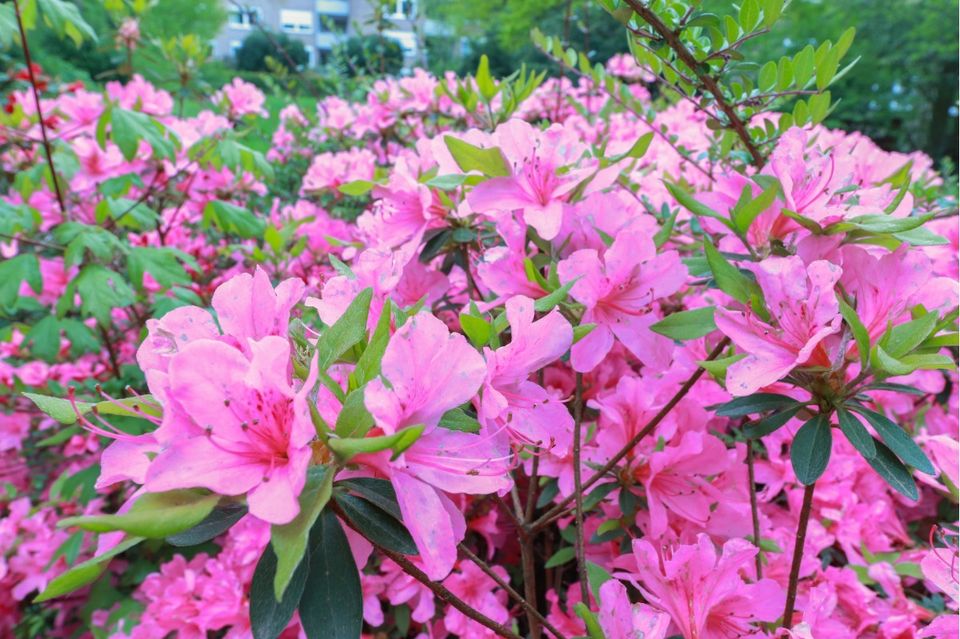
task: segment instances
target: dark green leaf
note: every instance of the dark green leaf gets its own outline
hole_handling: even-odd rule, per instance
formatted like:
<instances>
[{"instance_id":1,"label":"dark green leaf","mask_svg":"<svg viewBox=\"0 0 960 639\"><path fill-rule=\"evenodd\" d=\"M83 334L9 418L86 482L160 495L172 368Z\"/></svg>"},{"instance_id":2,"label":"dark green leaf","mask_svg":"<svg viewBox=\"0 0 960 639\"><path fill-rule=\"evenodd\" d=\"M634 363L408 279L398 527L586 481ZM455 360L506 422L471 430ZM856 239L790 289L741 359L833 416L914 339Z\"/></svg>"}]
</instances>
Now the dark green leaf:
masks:
<instances>
[{"instance_id":1,"label":"dark green leaf","mask_svg":"<svg viewBox=\"0 0 960 639\"><path fill-rule=\"evenodd\" d=\"M923 451L903 429L884 415L866 408L860 404L850 403L847 407L863 416L876 430L886 445L904 462L929 475L936 475L936 470Z\"/></svg>"},{"instance_id":2,"label":"dark green leaf","mask_svg":"<svg viewBox=\"0 0 960 639\"><path fill-rule=\"evenodd\" d=\"M402 523L395 517L366 500L346 494L335 494L335 500L347 517L363 535L375 544L400 553L410 555L417 554L417 549L413 539Z\"/></svg>"},{"instance_id":3,"label":"dark green leaf","mask_svg":"<svg viewBox=\"0 0 960 639\"><path fill-rule=\"evenodd\" d=\"M166 542L174 546L181 547L195 546L211 540L226 532L247 513L247 508L241 504L234 503L216 507L206 518L191 528L182 532L167 537Z\"/></svg>"},{"instance_id":4,"label":"dark green leaf","mask_svg":"<svg viewBox=\"0 0 960 639\"><path fill-rule=\"evenodd\" d=\"M310 536L309 574L299 608L301 623L307 639L356 639L361 635L363 620L363 601L359 576L348 541L334 513L327 509L315 524Z\"/></svg>"},{"instance_id":5,"label":"dark green leaf","mask_svg":"<svg viewBox=\"0 0 960 639\"><path fill-rule=\"evenodd\" d=\"M876 452L875 457L866 460L872 468L893 488L898 492L912 500L916 501L920 497L917 488L910 471L903 464L885 445L878 441L874 440Z\"/></svg>"},{"instance_id":6,"label":"dark green leaf","mask_svg":"<svg viewBox=\"0 0 960 639\"><path fill-rule=\"evenodd\" d=\"M338 481L335 486L351 490L398 519L402 518L394 488L390 481L376 478L358 477Z\"/></svg>"},{"instance_id":7,"label":"dark green leaf","mask_svg":"<svg viewBox=\"0 0 960 639\"><path fill-rule=\"evenodd\" d=\"M738 417L773 410L778 410L795 407L800 403L788 396L771 393L760 392L748 396L736 398L715 408L717 416Z\"/></svg>"},{"instance_id":8,"label":"dark green leaf","mask_svg":"<svg viewBox=\"0 0 960 639\"><path fill-rule=\"evenodd\" d=\"M274 594L274 583L277 566L277 558L272 547L267 545L255 569L250 588L250 618L251 628L254 639L276 639L288 625L301 599L306 584L309 566L309 550L304 549L305 557L293 574L281 600L277 600Z\"/></svg>"},{"instance_id":9,"label":"dark green leaf","mask_svg":"<svg viewBox=\"0 0 960 639\"><path fill-rule=\"evenodd\" d=\"M273 584L274 600L280 600L288 587L296 569L304 558L311 529L326 506L332 493L332 482L334 474L329 467L314 467L309 472L306 484L299 497L300 511L294 520L285 525L274 525L271 529L271 544L276 555L276 567Z\"/></svg>"},{"instance_id":10,"label":"dark green leaf","mask_svg":"<svg viewBox=\"0 0 960 639\"><path fill-rule=\"evenodd\" d=\"M872 459L876 454L876 448L874 444L874 439L860 421L856 417L846 410L842 408L837 408L837 414L840 428L848 440L861 454L866 459Z\"/></svg>"},{"instance_id":11,"label":"dark green leaf","mask_svg":"<svg viewBox=\"0 0 960 639\"><path fill-rule=\"evenodd\" d=\"M749 438L756 439L773 433L784 425L799 412L801 406L797 405L784 411L775 413L746 425L744 429L744 435Z\"/></svg>"},{"instance_id":12,"label":"dark green leaf","mask_svg":"<svg viewBox=\"0 0 960 639\"><path fill-rule=\"evenodd\" d=\"M798 480L804 485L811 485L821 476L826 469L830 458L832 443L832 437L829 419L823 414L814 417L806 422L797 433L791 445L790 453L792 465Z\"/></svg>"}]
</instances>

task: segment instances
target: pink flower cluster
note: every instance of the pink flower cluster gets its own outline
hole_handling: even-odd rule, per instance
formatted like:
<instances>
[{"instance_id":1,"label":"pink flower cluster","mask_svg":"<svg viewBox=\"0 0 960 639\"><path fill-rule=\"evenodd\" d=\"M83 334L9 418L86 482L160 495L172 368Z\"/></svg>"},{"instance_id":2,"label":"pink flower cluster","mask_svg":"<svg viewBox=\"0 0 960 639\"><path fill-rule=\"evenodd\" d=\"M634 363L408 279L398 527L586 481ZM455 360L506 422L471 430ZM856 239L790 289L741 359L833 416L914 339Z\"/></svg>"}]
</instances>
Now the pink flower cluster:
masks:
<instances>
[{"instance_id":1,"label":"pink flower cluster","mask_svg":"<svg viewBox=\"0 0 960 639\"><path fill-rule=\"evenodd\" d=\"M593 619L607 638L859 637L894 639L956 636L957 587L955 527L960 429L955 344L939 339L912 360L889 337L930 313L947 328L958 303L957 217L941 215L915 234L898 225L891 241L866 242L873 216L902 221L940 212L931 195L940 183L928 157L883 152L863 136L818 128L787 131L762 170L739 171L724 159L698 167L678 146L707 155L712 138L704 118L683 101L656 114L653 142L642 159L622 156L650 127L611 105L597 87L554 79L540 86L512 117L492 128L437 89L457 82L418 70L408 78L379 80L359 104L330 96L311 114L285 108L269 157L277 171L304 165L284 196L248 169L198 165L189 148L265 114L263 93L237 78L212 98L218 109L190 118L174 117L171 96L138 78L100 94L77 88L43 101L60 120L54 132L77 155L67 218L46 185L26 197L12 188L2 202L36 209L43 234L77 221L103 225L101 183L136 174L126 199L164 189L154 226L121 229L131 247L175 247L191 259L188 282L166 287L159 272L144 279L144 298L76 323L110 337L109 348L71 357L79 334L66 331L50 363L31 357L30 335L14 326L0 345L0 376L9 387L55 395L71 384L88 393L135 363L158 414L139 414L138 431L104 411L79 415L66 440L19 395L0 395L0 478L32 496L0 499L0 630L13 629L31 613L23 602L71 565L114 547L116 538L70 540L54 523L59 515L129 512L145 495L195 488L247 506L249 514L199 554L162 554L145 576L123 566L139 549L112 563L100 585L128 595L89 613L90 623L111 637L250 637L250 581L271 532L298 518L310 467L325 465L341 480L384 479L395 493L399 519L417 551L408 561L489 620L508 627L528 618L502 583L523 592L531 522L546 515L537 546L542 617L566 637L586 635ZM838 427L812 497L794 618L780 630L805 492L791 462L791 445L819 399L849 387L871 412L890 419L932 462L933 474L916 465L917 500L892 487ZM441 598L353 528L344 527L362 584L364 636L495 637L494 632ZM97 123L108 103L151 115L180 138L181 148L162 158L143 139L131 161L114 141L97 142ZM780 394L799 406L778 428L752 438L742 436L748 413L719 415L715 407L759 392ZM685 183L700 203L726 219L745 193L756 198L775 180L780 190L743 233L682 207L663 183ZM50 311L70 288L76 268L64 255L43 255L41 291L24 284L22 294ZM269 230L250 240L204 225L213 201L251 208ZM922 366L864 385L885 354L863 356L845 308L853 309L867 340ZM325 358L338 325L369 294L363 337ZM708 327L692 338L664 334L671 316L714 307ZM48 602L57 632L83 632L75 614L85 601ZM645 76L625 58L609 63L638 99L646 99ZM43 158L10 144L0 157L5 168L36 166ZM62 485L83 471L97 480L85 502ZM886 179L910 161L914 188L903 195ZM0 140L35 138L38 128L26 117ZM0 244L9 258L34 250L28 241ZM584 111L557 104L557 94L584 96ZM23 91L13 98L28 116L32 103ZM592 583L581 583L581 558L590 566ZM491 562L490 576L463 549ZM41 439L57 459L33 452ZM283 637L302 632L295 615ZM889 437L871 421L867 436Z\"/></svg>"}]
</instances>

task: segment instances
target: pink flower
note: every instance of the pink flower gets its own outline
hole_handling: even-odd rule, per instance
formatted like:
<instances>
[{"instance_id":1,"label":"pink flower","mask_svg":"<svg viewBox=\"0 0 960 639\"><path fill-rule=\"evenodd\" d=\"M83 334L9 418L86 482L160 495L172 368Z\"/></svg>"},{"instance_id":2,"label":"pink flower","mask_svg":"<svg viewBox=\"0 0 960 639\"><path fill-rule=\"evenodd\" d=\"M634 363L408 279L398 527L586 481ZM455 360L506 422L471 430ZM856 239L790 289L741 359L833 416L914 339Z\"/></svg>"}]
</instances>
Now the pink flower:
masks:
<instances>
[{"instance_id":1,"label":"pink flower","mask_svg":"<svg viewBox=\"0 0 960 639\"><path fill-rule=\"evenodd\" d=\"M634 540L633 547L641 592L652 606L668 613L679 632L685 639L734 639L752 633L751 622L773 622L782 612L785 597L779 586L768 578L753 584L745 584L739 572L750 563L758 549L743 539L732 539L724 544L722 554L718 559L716 548L708 536L700 534L695 544L656 548L646 539Z\"/></svg>"},{"instance_id":2,"label":"pink flower","mask_svg":"<svg viewBox=\"0 0 960 639\"><path fill-rule=\"evenodd\" d=\"M755 268L757 279L774 324L767 324L750 310L733 311L718 307L716 314L716 325L739 347L747 352L747 357L731 365L727 371L727 389L735 396L748 395L781 379L797 366L830 365L830 360L822 344L826 337L839 331L841 318L834 288L841 275L841 269L830 262L818 260L806 267L800 257L768 257Z\"/></svg>"},{"instance_id":3,"label":"pink flower","mask_svg":"<svg viewBox=\"0 0 960 639\"><path fill-rule=\"evenodd\" d=\"M711 486L705 477L723 472L730 466L730 459L722 442L713 436L694 431L685 433L678 445L665 447L662 451L653 453L646 467L641 469L640 477L646 491L650 520L650 536L658 538L667 530L667 510L681 518L700 525L706 524L714 505L720 498L719 492Z\"/></svg>"},{"instance_id":4,"label":"pink flower","mask_svg":"<svg viewBox=\"0 0 960 639\"><path fill-rule=\"evenodd\" d=\"M828 186L834 174L834 162L832 154L821 153L818 148L807 154L807 134L802 128L792 128L782 136L770 158L770 167L773 173L780 181L784 195L784 203L786 208L802 215L818 220L825 217L823 209L818 208L825 206L831 197Z\"/></svg>"},{"instance_id":5,"label":"pink flower","mask_svg":"<svg viewBox=\"0 0 960 639\"><path fill-rule=\"evenodd\" d=\"M507 605L507 593L499 589L494 581L472 562L461 562L457 571L446 578L443 583L452 592L476 611L501 624L508 624L510 615ZM449 606L444 617L444 626L447 632L457 637L480 639L495 639L498 635L467 617L453 606ZM507 571L501 566L496 566L492 569L504 580L508 580Z\"/></svg>"},{"instance_id":6,"label":"pink flower","mask_svg":"<svg viewBox=\"0 0 960 639\"><path fill-rule=\"evenodd\" d=\"M441 321L425 312L411 318L392 338L385 351L381 366L383 376L389 383L389 388L380 378L369 382L365 391L365 402L381 432L390 433L419 424L427 426L424 434L396 460L388 452L356 458L390 479L396 491L402 516L420 552L426 573L433 579L441 579L449 573L457 558L456 544L465 536L466 524L462 513L442 491L470 494L485 494L507 489L510 485L505 460L497 457L489 436L482 432L475 435L438 428L437 424L444 413L470 400L479 389L484 377L485 365L480 355L468 345L462 335L450 333Z\"/></svg>"},{"instance_id":7,"label":"pink flower","mask_svg":"<svg viewBox=\"0 0 960 639\"><path fill-rule=\"evenodd\" d=\"M308 410L306 396L313 384L309 379L299 392L295 392L289 380L290 345L286 339L270 336L257 341L249 340L250 360L234 348L219 341L203 340L189 343L171 359L168 372L170 395L202 434L180 438L167 445L152 462L147 473L145 489L154 493L181 488L202 487L223 495L247 494L250 513L270 523L287 523L300 511L297 498L304 485L311 456L310 442L315 434Z\"/></svg>"},{"instance_id":8,"label":"pink flower","mask_svg":"<svg viewBox=\"0 0 960 639\"><path fill-rule=\"evenodd\" d=\"M529 379L532 374L558 359L569 349L573 339L572 327L556 309L534 322L534 302L529 297L516 296L506 302L506 312L511 330L511 342L495 351L486 348L487 372L479 414L493 428L505 427L515 441L545 448L556 448L556 454L565 455L571 443L573 422L569 411L559 398Z\"/></svg>"},{"instance_id":9,"label":"pink flower","mask_svg":"<svg viewBox=\"0 0 960 639\"><path fill-rule=\"evenodd\" d=\"M558 273L563 284L577 279L570 292L571 296L587 308L581 322L597 324L596 328L572 347L571 364L578 372L588 372L594 369L612 348L615 337L647 366L662 368L669 364L673 342L652 332L648 327L659 319L651 309L655 300L675 293L683 286L687 273L675 250L658 253L650 237L635 231L626 231L618 236L604 254L602 262L597 251L592 249L580 249L558 264Z\"/></svg>"},{"instance_id":10,"label":"pink flower","mask_svg":"<svg viewBox=\"0 0 960 639\"><path fill-rule=\"evenodd\" d=\"M221 90L215 93L212 98L214 103L222 105L226 108L230 117L236 119L252 114L264 117L268 115L263 106L265 99L264 94L254 85L235 77L230 84L223 86Z\"/></svg>"},{"instance_id":11,"label":"pink flower","mask_svg":"<svg viewBox=\"0 0 960 639\"><path fill-rule=\"evenodd\" d=\"M467 196L468 203L476 212L522 210L524 221L535 229L544 240L551 240L556 237L561 225L563 203L569 199L570 193L597 168L592 166L576 167L587 149L575 132L555 123L545 131L539 131L525 121L513 119L498 126L494 135L496 143L503 153L512 171L510 177L495 177L476 186ZM595 178L589 189L595 190L609 186L619 170L614 166ZM571 170L562 173L557 170L571 166Z\"/></svg>"},{"instance_id":12,"label":"pink flower","mask_svg":"<svg viewBox=\"0 0 960 639\"><path fill-rule=\"evenodd\" d=\"M598 618L601 627L608 638L627 639L665 639L670 622L669 615L646 604L630 603L625 586L615 579L611 579L602 584L599 590L600 606Z\"/></svg>"},{"instance_id":13,"label":"pink flower","mask_svg":"<svg viewBox=\"0 0 960 639\"><path fill-rule=\"evenodd\" d=\"M384 433L392 434L405 427L421 424L429 431L435 427L445 412L469 401L475 394L483 381L486 369L483 359L460 334L451 334L444 323L428 313L421 312L408 320L391 339L385 351L381 365L382 374L389 384L380 379L375 379L368 383L365 393L365 404Z\"/></svg>"}]
</instances>

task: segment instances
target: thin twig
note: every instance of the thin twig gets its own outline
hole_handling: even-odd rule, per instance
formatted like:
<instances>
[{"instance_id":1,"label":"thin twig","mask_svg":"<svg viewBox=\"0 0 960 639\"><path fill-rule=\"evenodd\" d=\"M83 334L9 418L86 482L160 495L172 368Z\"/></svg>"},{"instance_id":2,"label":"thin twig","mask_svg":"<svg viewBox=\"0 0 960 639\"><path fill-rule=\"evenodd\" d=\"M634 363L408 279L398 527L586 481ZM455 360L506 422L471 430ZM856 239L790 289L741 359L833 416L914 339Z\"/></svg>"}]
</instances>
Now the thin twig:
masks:
<instances>
[{"instance_id":1,"label":"thin twig","mask_svg":"<svg viewBox=\"0 0 960 639\"><path fill-rule=\"evenodd\" d=\"M490 577L511 597L521 605L530 617L532 616L558 639L567 639L561 632L539 613L533 604L514 589L504 580L485 562L462 543L457 546L463 555L474 563L486 574Z\"/></svg>"},{"instance_id":2,"label":"thin twig","mask_svg":"<svg viewBox=\"0 0 960 639\"><path fill-rule=\"evenodd\" d=\"M802 561L805 541L811 509L815 482L805 487L800 515L795 539L795 543L784 613L782 621L782 627L787 629L791 628L797 592L799 573Z\"/></svg>"},{"instance_id":3,"label":"thin twig","mask_svg":"<svg viewBox=\"0 0 960 639\"><path fill-rule=\"evenodd\" d=\"M396 563L404 572L423 584L444 602L452 606L469 618L487 628L502 637L509 639L524 639L505 626L478 612L440 583L432 580L403 555L378 545L367 538L376 549Z\"/></svg>"},{"instance_id":4,"label":"thin twig","mask_svg":"<svg viewBox=\"0 0 960 639\"><path fill-rule=\"evenodd\" d=\"M582 373L577 372L574 403L574 423L573 460L576 531L575 540L575 548L581 595L581 599L585 604L589 602L589 588L587 576L584 542L583 486L581 472L582 418L583 404L582 400L583 390Z\"/></svg>"},{"instance_id":5,"label":"thin twig","mask_svg":"<svg viewBox=\"0 0 960 639\"><path fill-rule=\"evenodd\" d=\"M749 492L754 541L754 543L757 547L757 553L755 557L756 567L756 580L762 579L762 551L760 545L760 527L757 498L755 482L753 440L747 440L747 460Z\"/></svg>"},{"instance_id":6,"label":"thin twig","mask_svg":"<svg viewBox=\"0 0 960 639\"><path fill-rule=\"evenodd\" d=\"M19 0L14 0L14 7L25 61L30 81L47 161L50 171L54 189L61 213L66 219L67 213L55 166L52 152L43 115L39 94L38 85L28 44L26 32L22 19Z\"/></svg>"},{"instance_id":7,"label":"thin twig","mask_svg":"<svg viewBox=\"0 0 960 639\"><path fill-rule=\"evenodd\" d=\"M703 71L701 64L687 48L685 44L680 40L678 33L668 27L655 12L646 7L638 0L625 0L626 4L661 36L667 44L675 53L680 61L695 74L704 88L712 94L719 109L726 115L730 125L741 140L757 168L762 168L765 163L765 158L754 143L743 121L727 100L722 90L713 77L708 73Z\"/></svg>"},{"instance_id":8,"label":"thin twig","mask_svg":"<svg viewBox=\"0 0 960 639\"><path fill-rule=\"evenodd\" d=\"M636 435L602 467L583 483L582 487L585 491L615 468L619 462L631 452L635 446L655 429L659 424L691 389L705 372L704 368L698 367L678 391ZM572 494L563 499L529 526L528 533L542 529L556 519L564 515L575 498ZM709 362L719 356L730 343L729 338L724 337L705 359Z\"/></svg>"}]
</instances>

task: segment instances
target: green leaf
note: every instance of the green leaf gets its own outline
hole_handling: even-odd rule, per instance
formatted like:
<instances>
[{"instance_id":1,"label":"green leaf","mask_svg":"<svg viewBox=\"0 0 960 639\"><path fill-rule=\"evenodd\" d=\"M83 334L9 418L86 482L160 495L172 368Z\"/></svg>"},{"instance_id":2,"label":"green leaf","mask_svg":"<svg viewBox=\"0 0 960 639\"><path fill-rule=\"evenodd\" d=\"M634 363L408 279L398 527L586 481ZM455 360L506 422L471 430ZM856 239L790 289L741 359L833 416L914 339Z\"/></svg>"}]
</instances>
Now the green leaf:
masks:
<instances>
[{"instance_id":1,"label":"green leaf","mask_svg":"<svg viewBox=\"0 0 960 639\"><path fill-rule=\"evenodd\" d=\"M883 444L878 441L874 440L876 452L875 456L866 462L895 490L913 501L919 500L919 494L911 473L897 457Z\"/></svg>"},{"instance_id":2,"label":"green leaf","mask_svg":"<svg viewBox=\"0 0 960 639\"><path fill-rule=\"evenodd\" d=\"M909 353L926 340L934 330L938 322L938 317L936 313L928 313L919 318L893 327L880 343L886 353L895 358L900 358Z\"/></svg>"},{"instance_id":3,"label":"green leaf","mask_svg":"<svg viewBox=\"0 0 960 639\"><path fill-rule=\"evenodd\" d=\"M211 200L204 208L202 221L205 226L212 224L222 232L244 238L261 238L266 228L266 222L245 208L228 202L219 200Z\"/></svg>"},{"instance_id":4,"label":"green leaf","mask_svg":"<svg viewBox=\"0 0 960 639\"><path fill-rule=\"evenodd\" d=\"M0 262L0 307L11 307L18 301L21 283L25 281L35 293L41 293L43 289L43 282L38 260L35 254L29 253L24 253Z\"/></svg>"},{"instance_id":5,"label":"green leaf","mask_svg":"<svg viewBox=\"0 0 960 639\"><path fill-rule=\"evenodd\" d=\"M32 601L36 603L47 601L74 591L93 582L105 571L110 560L143 541L142 537L131 537L124 540L109 550L75 566L51 580L45 589Z\"/></svg>"},{"instance_id":6,"label":"green leaf","mask_svg":"<svg viewBox=\"0 0 960 639\"><path fill-rule=\"evenodd\" d=\"M475 170L485 175L493 177L506 177L512 174L499 148L481 148L450 135L444 135L444 142L459 167L466 173Z\"/></svg>"},{"instance_id":7,"label":"green leaf","mask_svg":"<svg viewBox=\"0 0 960 639\"><path fill-rule=\"evenodd\" d=\"M281 601L294 576L295 571L305 556L311 529L331 497L334 472L328 467L316 467L309 472L306 484L299 497L300 511L291 523L271 526L271 545L276 555L276 567L274 574L272 593L275 601Z\"/></svg>"},{"instance_id":8,"label":"green leaf","mask_svg":"<svg viewBox=\"0 0 960 639\"><path fill-rule=\"evenodd\" d=\"M592 561L586 561L586 571L591 591L597 601L600 601L599 592L600 587L606 582L613 578L610 572Z\"/></svg>"},{"instance_id":9,"label":"green leaf","mask_svg":"<svg viewBox=\"0 0 960 639\"><path fill-rule=\"evenodd\" d=\"M777 79L777 64L773 61L768 61L760 70L758 78L758 88L763 92L769 91L775 87Z\"/></svg>"},{"instance_id":10,"label":"green leaf","mask_svg":"<svg viewBox=\"0 0 960 639\"><path fill-rule=\"evenodd\" d=\"M348 350L365 338L369 309L373 293L372 288L366 288L357 295L340 318L331 326L322 332L316 344L317 364L320 371L325 371L340 357Z\"/></svg>"},{"instance_id":11,"label":"green leaf","mask_svg":"<svg viewBox=\"0 0 960 639\"><path fill-rule=\"evenodd\" d=\"M544 313L549 311L566 299L570 290L579 278L579 277L568 282L559 288L544 296L535 300L534 305L535 311Z\"/></svg>"},{"instance_id":12,"label":"green leaf","mask_svg":"<svg viewBox=\"0 0 960 639\"><path fill-rule=\"evenodd\" d=\"M861 415L873 426L889 449L907 464L928 475L937 475L936 470L923 451L914 441L912 437L899 426L884 415L868 409L861 404L851 403L846 406Z\"/></svg>"},{"instance_id":13,"label":"green leaf","mask_svg":"<svg viewBox=\"0 0 960 639\"><path fill-rule=\"evenodd\" d=\"M740 7L738 20L741 27L748 33L752 31L758 24L760 20L760 8L757 0L743 0Z\"/></svg>"},{"instance_id":14,"label":"green leaf","mask_svg":"<svg viewBox=\"0 0 960 639\"><path fill-rule=\"evenodd\" d=\"M626 152L619 154L608 159L612 164L628 157L636 159L640 159L644 156L653 140L654 135L652 131L641 136L637 140Z\"/></svg>"},{"instance_id":15,"label":"green leaf","mask_svg":"<svg viewBox=\"0 0 960 639\"><path fill-rule=\"evenodd\" d=\"M491 324L483 318L461 312L459 319L461 328L475 348L481 348L488 344L492 330Z\"/></svg>"},{"instance_id":16,"label":"green leaf","mask_svg":"<svg viewBox=\"0 0 960 639\"><path fill-rule=\"evenodd\" d=\"M700 338L717 329L714 320L715 308L711 306L692 310L672 313L663 319L650 326L651 330L672 339L683 341Z\"/></svg>"},{"instance_id":17,"label":"green leaf","mask_svg":"<svg viewBox=\"0 0 960 639\"><path fill-rule=\"evenodd\" d=\"M168 288L180 284L189 284L191 280L182 263L192 261L191 257L176 249L165 247L132 247L127 262L129 278L136 288L142 291L144 276L148 272L161 287Z\"/></svg>"},{"instance_id":18,"label":"green leaf","mask_svg":"<svg viewBox=\"0 0 960 639\"><path fill-rule=\"evenodd\" d=\"M157 120L143 113L124 109L114 105L110 111L111 137L127 161L131 161L136 157L141 141L146 141L150 146L154 155L172 160L175 154L176 145L172 139L167 137L168 132L165 126Z\"/></svg>"},{"instance_id":19,"label":"green leaf","mask_svg":"<svg viewBox=\"0 0 960 639\"><path fill-rule=\"evenodd\" d=\"M491 76L489 66L489 60L486 54L482 54L478 66L475 78L477 82L477 87L485 102L489 102L500 91Z\"/></svg>"},{"instance_id":20,"label":"green leaf","mask_svg":"<svg viewBox=\"0 0 960 639\"><path fill-rule=\"evenodd\" d=\"M210 513L220 499L219 495L206 493L191 489L185 489L159 493L143 493L126 513L114 515L91 515L65 518L58 523L58 527L75 527L94 532L123 531L134 536L154 539L167 537L189 529L203 521Z\"/></svg>"},{"instance_id":21,"label":"green leaf","mask_svg":"<svg viewBox=\"0 0 960 639\"><path fill-rule=\"evenodd\" d=\"M800 404L797 400L787 396L777 394L760 392L748 396L736 398L715 408L717 416L737 417L774 410L779 410L796 407Z\"/></svg>"},{"instance_id":22,"label":"green leaf","mask_svg":"<svg viewBox=\"0 0 960 639\"><path fill-rule=\"evenodd\" d=\"M848 221L853 227L861 230L879 234L906 232L922 226L930 217L909 217L899 218L888 215L879 214L877 215L864 215L853 218Z\"/></svg>"},{"instance_id":23,"label":"green leaf","mask_svg":"<svg viewBox=\"0 0 960 639\"><path fill-rule=\"evenodd\" d=\"M167 537L165 542L178 547L187 547L199 545L214 539L228 530L248 512L244 505L237 503L228 503L214 508L207 517L191 528Z\"/></svg>"},{"instance_id":24,"label":"green leaf","mask_svg":"<svg viewBox=\"0 0 960 639\"><path fill-rule=\"evenodd\" d=\"M843 408L837 407L837 414L840 428L848 440L861 454L865 459L869 460L876 456L876 449L873 438L860 421L853 415Z\"/></svg>"},{"instance_id":25,"label":"green leaf","mask_svg":"<svg viewBox=\"0 0 960 639\"><path fill-rule=\"evenodd\" d=\"M719 220L729 227L731 226L730 221L724 216L697 200L694 196L678 185L664 181L664 185L670 193L682 207L699 217L710 217Z\"/></svg>"},{"instance_id":26,"label":"green leaf","mask_svg":"<svg viewBox=\"0 0 960 639\"><path fill-rule=\"evenodd\" d=\"M32 326L29 331L24 337L24 345L29 347L32 354L37 357L50 362L54 361L60 352L61 344L61 321L54 315L48 315Z\"/></svg>"},{"instance_id":27,"label":"green leaf","mask_svg":"<svg viewBox=\"0 0 960 639\"><path fill-rule=\"evenodd\" d=\"M573 560L575 555L575 549L571 546L566 546L555 552L547 561L544 566L547 569L557 567L565 564Z\"/></svg>"},{"instance_id":28,"label":"green leaf","mask_svg":"<svg viewBox=\"0 0 960 639\"><path fill-rule=\"evenodd\" d=\"M780 189L779 183L774 183L763 191L755 198L750 197L744 202L738 202L731 212L731 216L736 227L743 235L747 232L755 219L772 205ZM749 196L751 187L748 185L743 188Z\"/></svg>"},{"instance_id":29,"label":"green leaf","mask_svg":"<svg viewBox=\"0 0 960 639\"><path fill-rule=\"evenodd\" d=\"M734 266L715 248L711 242L705 239L703 245L707 260L718 288L743 304L749 304L752 296L762 296L758 285L742 273Z\"/></svg>"},{"instance_id":30,"label":"green leaf","mask_svg":"<svg viewBox=\"0 0 960 639\"><path fill-rule=\"evenodd\" d=\"M298 606L305 589L309 566L309 556L305 556L293 574L282 598L278 601L274 594L274 584L278 561L272 545L267 545L257 564L250 587L250 603L249 610L251 629L254 639L276 639L284 631ZM309 553L305 546L304 553Z\"/></svg>"},{"instance_id":31,"label":"green leaf","mask_svg":"<svg viewBox=\"0 0 960 639\"><path fill-rule=\"evenodd\" d=\"M393 551L409 555L416 555L418 551L411 535L400 521L392 515L366 500L346 494L336 494L335 500L346 516L364 536L374 543Z\"/></svg>"},{"instance_id":32,"label":"green leaf","mask_svg":"<svg viewBox=\"0 0 960 639\"><path fill-rule=\"evenodd\" d=\"M871 345L869 335L865 327L860 320L855 310L851 307L838 294L839 309L844 320L850 328L855 340L860 358L861 368L865 367L869 357Z\"/></svg>"},{"instance_id":33,"label":"green leaf","mask_svg":"<svg viewBox=\"0 0 960 639\"><path fill-rule=\"evenodd\" d=\"M367 409L364 402L364 388L358 388L348 394L337 417L335 428L337 435L344 438L357 437L364 437L374 424L374 419Z\"/></svg>"},{"instance_id":34,"label":"green leaf","mask_svg":"<svg viewBox=\"0 0 960 639\"><path fill-rule=\"evenodd\" d=\"M127 307L133 304L136 299L135 293L126 281L118 273L98 264L89 264L83 267L75 282L76 290L81 298L81 312L85 315L95 317L103 326L111 325L111 314L114 309Z\"/></svg>"},{"instance_id":35,"label":"green leaf","mask_svg":"<svg viewBox=\"0 0 960 639\"><path fill-rule=\"evenodd\" d=\"M138 397L92 403L79 401L75 402L77 410L84 415L95 409L100 414L140 417L144 415L156 416L160 415L152 395L142 395ZM40 410L62 424L74 424L78 419L77 412L69 400L32 393L22 393L26 397L35 403Z\"/></svg>"},{"instance_id":36,"label":"green leaf","mask_svg":"<svg viewBox=\"0 0 960 639\"><path fill-rule=\"evenodd\" d=\"M399 455L418 440L424 429L423 424L407 427L392 435L350 439L332 438L327 441L328 447L341 458L346 461L359 454L374 453L389 449L394 450L394 457Z\"/></svg>"},{"instance_id":37,"label":"green leaf","mask_svg":"<svg viewBox=\"0 0 960 639\"><path fill-rule=\"evenodd\" d=\"M350 384L352 388L359 388L380 374L381 361L390 337L390 301L384 305L373 333L350 376Z\"/></svg>"},{"instance_id":38,"label":"green leaf","mask_svg":"<svg viewBox=\"0 0 960 639\"><path fill-rule=\"evenodd\" d=\"M363 620L363 600L359 576L348 541L334 513L327 509L319 519L311 532L310 543L309 575L299 606L300 620L307 639L356 639L361 635Z\"/></svg>"},{"instance_id":39,"label":"green leaf","mask_svg":"<svg viewBox=\"0 0 960 639\"><path fill-rule=\"evenodd\" d=\"M377 185L373 182L364 180L357 180L345 183L339 186L338 189L341 193L351 196L361 196L365 195L373 189Z\"/></svg>"},{"instance_id":40,"label":"green leaf","mask_svg":"<svg viewBox=\"0 0 960 639\"><path fill-rule=\"evenodd\" d=\"M802 485L811 485L821 476L826 469L830 458L832 443L832 435L829 420L825 415L820 414L807 421L798 431L791 445L790 454L793 468L798 480Z\"/></svg>"},{"instance_id":41,"label":"green leaf","mask_svg":"<svg viewBox=\"0 0 960 639\"><path fill-rule=\"evenodd\" d=\"M756 439L773 433L784 425L798 413L802 406L797 405L745 425L744 434L747 438Z\"/></svg>"},{"instance_id":42,"label":"green leaf","mask_svg":"<svg viewBox=\"0 0 960 639\"><path fill-rule=\"evenodd\" d=\"M374 504L397 519L402 519L395 490L391 482L383 479L366 477L358 477L338 481L335 485L338 488L345 488L353 491Z\"/></svg>"},{"instance_id":43,"label":"green leaf","mask_svg":"<svg viewBox=\"0 0 960 639\"><path fill-rule=\"evenodd\" d=\"M62 0L35 0L45 23L60 37L69 37L73 42L78 48L85 40L98 41L95 31L82 17L79 6L73 3Z\"/></svg>"},{"instance_id":44,"label":"green leaf","mask_svg":"<svg viewBox=\"0 0 960 639\"><path fill-rule=\"evenodd\" d=\"M574 606L574 611L583 621L588 634L589 639L606 639L605 634L594 613L590 610L588 606L582 602L577 602Z\"/></svg>"},{"instance_id":45,"label":"green leaf","mask_svg":"<svg viewBox=\"0 0 960 639\"><path fill-rule=\"evenodd\" d=\"M480 424L476 418L468 414L461 408L454 408L444 413L439 422L439 426L446 429L462 432L473 433L479 432L480 428Z\"/></svg>"}]
</instances>

